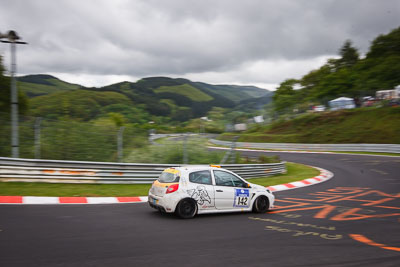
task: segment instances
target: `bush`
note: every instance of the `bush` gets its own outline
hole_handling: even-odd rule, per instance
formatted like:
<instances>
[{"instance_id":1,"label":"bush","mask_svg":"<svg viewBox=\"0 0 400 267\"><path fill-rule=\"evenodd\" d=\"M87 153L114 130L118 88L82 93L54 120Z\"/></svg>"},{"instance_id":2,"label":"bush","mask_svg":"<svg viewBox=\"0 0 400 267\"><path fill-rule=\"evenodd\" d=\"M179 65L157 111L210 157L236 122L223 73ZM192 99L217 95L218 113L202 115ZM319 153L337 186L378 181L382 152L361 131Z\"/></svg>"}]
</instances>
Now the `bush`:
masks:
<instances>
[{"instance_id":1,"label":"bush","mask_svg":"<svg viewBox=\"0 0 400 267\"><path fill-rule=\"evenodd\" d=\"M148 146L133 150L131 154L127 158L126 156L125 162L145 163L175 164L183 164L183 156L184 146L183 141L178 141L174 142L168 142L165 144L160 144ZM187 150L188 164L218 164L224 156L225 152L212 152L208 151L205 145L205 142L197 140L189 139L186 145Z\"/></svg>"}]
</instances>

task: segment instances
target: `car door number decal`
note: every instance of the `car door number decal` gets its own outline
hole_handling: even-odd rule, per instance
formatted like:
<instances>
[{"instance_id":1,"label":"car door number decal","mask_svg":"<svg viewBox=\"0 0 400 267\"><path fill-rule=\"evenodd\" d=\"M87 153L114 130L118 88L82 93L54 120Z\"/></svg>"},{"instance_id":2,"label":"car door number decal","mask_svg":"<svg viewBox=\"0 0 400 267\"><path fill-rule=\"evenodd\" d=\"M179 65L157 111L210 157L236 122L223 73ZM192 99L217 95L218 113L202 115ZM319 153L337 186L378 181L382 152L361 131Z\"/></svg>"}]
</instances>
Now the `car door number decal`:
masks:
<instances>
[{"instance_id":1,"label":"car door number decal","mask_svg":"<svg viewBox=\"0 0 400 267\"><path fill-rule=\"evenodd\" d=\"M238 197L237 200L237 206L247 206L247 204L248 198L246 197Z\"/></svg>"},{"instance_id":2,"label":"car door number decal","mask_svg":"<svg viewBox=\"0 0 400 267\"><path fill-rule=\"evenodd\" d=\"M248 201L249 199L249 190L247 189L235 189L235 193L233 206L236 207L248 207L249 205Z\"/></svg>"}]
</instances>

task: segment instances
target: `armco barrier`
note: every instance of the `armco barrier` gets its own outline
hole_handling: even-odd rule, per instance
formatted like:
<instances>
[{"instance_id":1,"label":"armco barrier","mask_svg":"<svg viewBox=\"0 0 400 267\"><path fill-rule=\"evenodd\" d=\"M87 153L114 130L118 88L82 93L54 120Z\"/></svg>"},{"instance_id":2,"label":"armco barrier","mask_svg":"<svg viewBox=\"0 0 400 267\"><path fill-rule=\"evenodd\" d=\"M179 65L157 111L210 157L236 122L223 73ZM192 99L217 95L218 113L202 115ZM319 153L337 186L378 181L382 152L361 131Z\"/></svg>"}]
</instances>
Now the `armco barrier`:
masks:
<instances>
[{"instance_id":1,"label":"armco barrier","mask_svg":"<svg viewBox=\"0 0 400 267\"><path fill-rule=\"evenodd\" d=\"M259 143L241 142L237 142L235 147L240 147L260 149L266 149L289 150L299 150L322 151L337 151L370 152L398 153L400 153L400 144L310 144L288 143ZM217 145L227 146L231 146L231 142L212 139L208 140Z\"/></svg>"},{"instance_id":2,"label":"armco barrier","mask_svg":"<svg viewBox=\"0 0 400 267\"><path fill-rule=\"evenodd\" d=\"M74 161L44 160L10 158L0 157L0 181L4 181L9 182L13 181L34 182L65 183L80 183L123 184L146 184L153 182L165 168L185 165L173 164L158 164L124 163L94 162ZM229 164L221 165L221 167L232 171L244 178L250 178L259 177L282 173L286 172L285 161L280 163L264 164Z\"/></svg>"}]
</instances>

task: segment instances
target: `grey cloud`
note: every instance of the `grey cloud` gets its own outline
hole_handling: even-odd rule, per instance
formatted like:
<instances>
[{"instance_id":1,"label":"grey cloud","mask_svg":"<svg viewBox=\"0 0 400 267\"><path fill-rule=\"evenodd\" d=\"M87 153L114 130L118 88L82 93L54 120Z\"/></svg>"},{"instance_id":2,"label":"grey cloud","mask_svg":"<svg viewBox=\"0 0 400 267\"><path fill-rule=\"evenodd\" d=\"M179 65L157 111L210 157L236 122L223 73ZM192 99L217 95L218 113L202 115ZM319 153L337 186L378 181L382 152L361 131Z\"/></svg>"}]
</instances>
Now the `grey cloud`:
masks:
<instances>
[{"instance_id":1,"label":"grey cloud","mask_svg":"<svg viewBox=\"0 0 400 267\"><path fill-rule=\"evenodd\" d=\"M99 74L131 75L136 77L155 75L161 73L178 75L180 74L210 72L227 72L237 69L245 63L260 60L300 60L335 54L346 39L352 39L361 52L366 53L371 40L381 33L386 33L399 25L400 6L398 0L366 0L362 1L350 0L305 0L291 1L287 0L275 1L251 0L246 1L210 0L178 0L106 1L31 1L10 0L2 2L0 13L0 31L15 29L29 43L29 47L21 48L19 54L20 70L27 73L57 72Z\"/></svg>"}]
</instances>

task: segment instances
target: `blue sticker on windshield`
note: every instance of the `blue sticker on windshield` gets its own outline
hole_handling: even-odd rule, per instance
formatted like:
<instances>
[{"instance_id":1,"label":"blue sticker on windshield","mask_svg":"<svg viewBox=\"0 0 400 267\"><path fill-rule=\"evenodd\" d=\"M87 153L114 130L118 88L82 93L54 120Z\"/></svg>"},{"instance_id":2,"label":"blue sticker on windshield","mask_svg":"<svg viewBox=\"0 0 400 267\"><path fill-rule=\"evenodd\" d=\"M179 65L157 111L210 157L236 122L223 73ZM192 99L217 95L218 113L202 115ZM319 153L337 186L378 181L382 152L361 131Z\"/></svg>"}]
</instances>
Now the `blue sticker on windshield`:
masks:
<instances>
[{"instance_id":1,"label":"blue sticker on windshield","mask_svg":"<svg viewBox=\"0 0 400 267\"><path fill-rule=\"evenodd\" d=\"M236 207L248 207L249 205L249 189L235 189L234 204L233 206Z\"/></svg>"}]
</instances>

